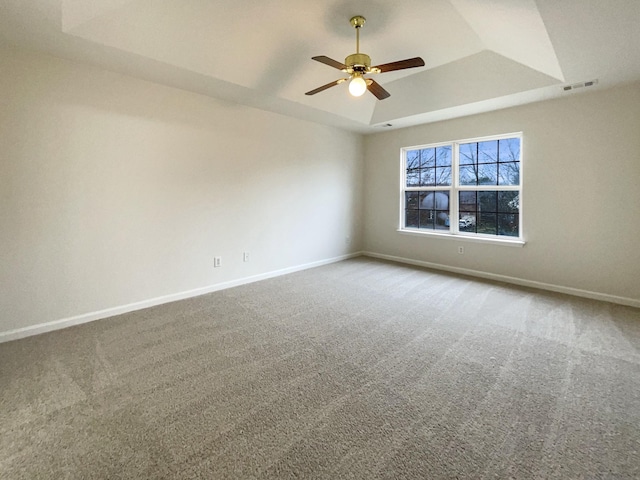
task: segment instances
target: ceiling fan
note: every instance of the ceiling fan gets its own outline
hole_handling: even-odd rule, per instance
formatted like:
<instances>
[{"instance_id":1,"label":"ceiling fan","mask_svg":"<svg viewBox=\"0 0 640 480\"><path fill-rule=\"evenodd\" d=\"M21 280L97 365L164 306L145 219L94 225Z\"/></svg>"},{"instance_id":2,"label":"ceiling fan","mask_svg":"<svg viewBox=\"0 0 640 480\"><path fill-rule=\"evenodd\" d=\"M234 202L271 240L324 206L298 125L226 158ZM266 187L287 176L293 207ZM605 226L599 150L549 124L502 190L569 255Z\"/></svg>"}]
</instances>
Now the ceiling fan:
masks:
<instances>
[{"instance_id":1,"label":"ceiling fan","mask_svg":"<svg viewBox=\"0 0 640 480\"><path fill-rule=\"evenodd\" d=\"M350 19L350 23L356 30L356 53L350 55L345 58L345 62L341 63L326 56L320 56L312 57L312 59L319 62L330 66L349 74L349 78L342 78L305 93L308 95L314 95L336 85L349 81L349 92L354 96L362 96L367 89L380 100L387 99L390 95L384 88L373 79L363 77L367 74L375 74L404 69L424 66L425 62L422 58L418 57L408 59L375 66L371 67L371 60L369 56L359 51L359 30L364 26L366 19L362 16L355 16Z\"/></svg>"}]
</instances>

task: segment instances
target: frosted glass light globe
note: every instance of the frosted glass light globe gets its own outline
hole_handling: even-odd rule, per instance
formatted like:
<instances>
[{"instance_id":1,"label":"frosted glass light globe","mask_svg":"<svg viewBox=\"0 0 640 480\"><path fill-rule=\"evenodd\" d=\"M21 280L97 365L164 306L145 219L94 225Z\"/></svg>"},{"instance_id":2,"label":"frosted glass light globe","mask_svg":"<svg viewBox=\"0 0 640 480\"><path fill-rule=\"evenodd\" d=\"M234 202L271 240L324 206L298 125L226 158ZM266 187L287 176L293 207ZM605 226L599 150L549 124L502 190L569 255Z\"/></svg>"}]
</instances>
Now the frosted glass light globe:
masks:
<instances>
[{"instance_id":1,"label":"frosted glass light globe","mask_svg":"<svg viewBox=\"0 0 640 480\"><path fill-rule=\"evenodd\" d=\"M357 75L352 78L349 84L349 90L350 94L356 97L362 96L367 89L367 85L365 79L361 76Z\"/></svg>"}]
</instances>

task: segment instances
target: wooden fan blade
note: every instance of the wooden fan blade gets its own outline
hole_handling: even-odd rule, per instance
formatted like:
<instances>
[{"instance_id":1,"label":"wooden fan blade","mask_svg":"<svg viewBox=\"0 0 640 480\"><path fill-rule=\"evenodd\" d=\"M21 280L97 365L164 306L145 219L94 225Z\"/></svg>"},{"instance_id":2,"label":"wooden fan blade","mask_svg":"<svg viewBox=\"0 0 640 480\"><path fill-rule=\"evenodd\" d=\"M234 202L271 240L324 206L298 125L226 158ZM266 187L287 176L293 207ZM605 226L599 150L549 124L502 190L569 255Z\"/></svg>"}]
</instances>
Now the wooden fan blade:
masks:
<instances>
[{"instance_id":1,"label":"wooden fan blade","mask_svg":"<svg viewBox=\"0 0 640 480\"><path fill-rule=\"evenodd\" d=\"M347 78L342 78L335 81L322 86L310 91L305 93L305 95L313 95L323 91L329 88L344 82L348 80Z\"/></svg>"},{"instance_id":2,"label":"wooden fan blade","mask_svg":"<svg viewBox=\"0 0 640 480\"><path fill-rule=\"evenodd\" d=\"M346 70L347 66L342 63L332 59L326 56L315 56L317 57L312 57L312 60L314 60L340 70Z\"/></svg>"},{"instance_id":3,"label":"wooden fan blade","mask_svg":"<svg viewBox=\"0 0 640 480\"><path fill-rule=\"evenodd\" d=\"M418 67L425 66L425 63L423 59L419 57L414 57L414 58L393 62L372 67L372 69L379 69L381 73L398 70Z\"/></svg>"},{"instance_id":4,"label":"wooden fan blade","mask_svg":"<svg viewBox=\"0 0 640 480\"><path fill-rule=\"evenodd\" d=\"M367 79L367 89L375 96L380 100L386 99L386 98L390 97L390 93L383 88L379 83L372 79Z\"/></svg>"}]
</instances>

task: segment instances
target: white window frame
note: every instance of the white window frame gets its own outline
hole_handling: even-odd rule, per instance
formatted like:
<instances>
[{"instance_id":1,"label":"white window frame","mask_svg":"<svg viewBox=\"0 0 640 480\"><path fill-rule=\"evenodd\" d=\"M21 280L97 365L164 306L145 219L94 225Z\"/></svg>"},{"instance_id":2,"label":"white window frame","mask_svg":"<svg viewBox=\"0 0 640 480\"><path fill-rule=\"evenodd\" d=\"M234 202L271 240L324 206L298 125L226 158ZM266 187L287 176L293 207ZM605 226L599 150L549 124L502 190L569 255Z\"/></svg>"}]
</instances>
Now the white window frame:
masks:
<instances>
[{"instance_id":1,"label":"white window frame","mask_svg":"<svg viewBox=\"0 0 640 480\"><path fill-rule=\"evenodd\" d=\"M397 231L403 234L423 236L445 239L451 239L511 246L522 246L526 243L523 234L523 167L524 163L523 146L523 132L511 133L465 139L406 147L401 148L400 157L399 222ZM505 139L510 138L520 138L519 185L460 185L459 170L460 163L459 156L459 148L461 144ZM459 208L458 204L459 192L466 191L484 191L482 190L499 191L515 191L519 192L518 237L459 231ZM406 159L408 151L430 148L444 147L451 145L452 181L450 186L406 187ZM449 231L443 230L431 230L405 227L405 204L407 191L444 191L449 192L449 219L457 219L449 222Z\"/></svg>"}]
</instances>

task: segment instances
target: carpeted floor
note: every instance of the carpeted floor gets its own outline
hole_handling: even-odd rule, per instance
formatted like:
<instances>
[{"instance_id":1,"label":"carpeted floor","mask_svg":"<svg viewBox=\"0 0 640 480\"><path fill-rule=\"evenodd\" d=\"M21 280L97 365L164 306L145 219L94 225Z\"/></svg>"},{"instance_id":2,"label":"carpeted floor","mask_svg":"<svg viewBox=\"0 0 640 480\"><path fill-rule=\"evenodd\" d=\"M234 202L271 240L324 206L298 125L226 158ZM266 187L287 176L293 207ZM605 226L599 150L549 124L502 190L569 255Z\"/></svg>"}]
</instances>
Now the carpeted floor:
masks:
<instances>
[{"instance_id":1,"label":"carpeted floor","mask_svg":"<svg viewBox=\"0 0 640 480\"><path fill-rule=\"evenodd\" d=\"M0 478L5 479L90 479L151 478L262 479L317 478L327 479L552 478L563 479L640 478L640 310L626 307L455 276L363 257L55 332L0 345Z\"/></svg>"}]
</instances>

